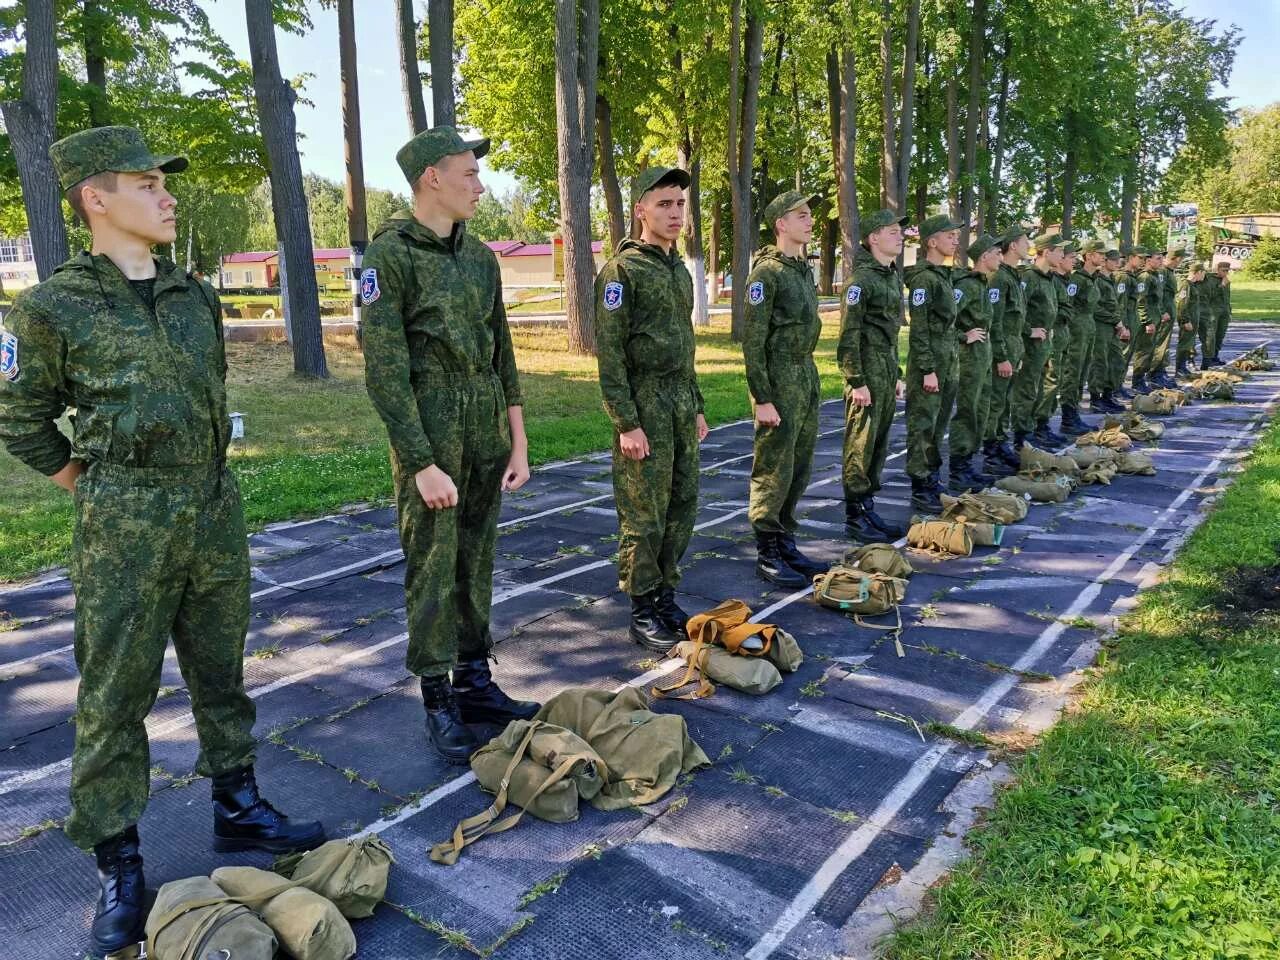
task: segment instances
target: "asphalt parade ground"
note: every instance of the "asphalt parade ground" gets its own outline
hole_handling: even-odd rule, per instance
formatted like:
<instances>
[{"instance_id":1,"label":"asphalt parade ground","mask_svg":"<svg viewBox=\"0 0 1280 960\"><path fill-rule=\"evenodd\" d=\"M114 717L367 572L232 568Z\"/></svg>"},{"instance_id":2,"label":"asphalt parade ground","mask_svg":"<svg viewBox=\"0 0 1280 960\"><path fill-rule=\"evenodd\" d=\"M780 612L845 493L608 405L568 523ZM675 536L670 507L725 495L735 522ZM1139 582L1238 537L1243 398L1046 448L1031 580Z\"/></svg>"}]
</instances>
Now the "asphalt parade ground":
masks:
<instances>
[{"instance_id":1,"label":"asphalt parade ground","mask_svg":"<svg viewBox=\"0 0 1280 960\"><path fill-rule=\"evenodd\" d=\"M747 421L717 428L703 446L699 517L677 600L692 613L734 596L797 636L807 660L772 693L756 698L721 687L705 701L655 703L685 716L692 736L715 762L650 807L603 814L586 805L578 822L556 825L532 819L468 848L453 868L432 864L427 850L490 802L467 769L443 763L426 744L419 687L404 667L403 567L392 508L367 509L268 529L251 537L255 610L246 649L245 682L258 707L259 777L265 795L288 814L322 818L331 836L376 831L397 855L385 906L354 926L361 958L764 958L859 957L956 853L957 840L1004 767L965 730L1022 743L1051 723L1102 637L1169 560L1246 457L1280 391L1280 372L1252 374L1233 403L1195 402L1166 420L1168 431L1153 452L1158 474L1083 488L1064 505L1034 505L1025 521L1006 529L1003 545L942 562L911 553L916 570L903 609L902 657L886 636L757 579L746 505L753 428ZM31 960L80 957L97 892L93 861L64 837L77 679L72 653L73 599L66 576L0 588L0 608L15 627L0 633L0 936L5 955ZM514 695L541 700L570 685L647 687L680 664L655 660L626 638L628 600L618 592L612 558L617 542L608 453L537 469L527 487L504 500L494 591L495 676ZM152 797L139 829L150 887L234 862L270 867L269 855L212 853L209 783L191 773L198 749L185 686L171 650L151 719ZM810 553L829 561L845 549L840 479L842 404L824 404L813 478L800 510ZM900 415L878 509L901 523L910 515ZM1227 338L1226 359L1268 341L1273 328L1240 323Z\"/></svg>"}]
</instances>

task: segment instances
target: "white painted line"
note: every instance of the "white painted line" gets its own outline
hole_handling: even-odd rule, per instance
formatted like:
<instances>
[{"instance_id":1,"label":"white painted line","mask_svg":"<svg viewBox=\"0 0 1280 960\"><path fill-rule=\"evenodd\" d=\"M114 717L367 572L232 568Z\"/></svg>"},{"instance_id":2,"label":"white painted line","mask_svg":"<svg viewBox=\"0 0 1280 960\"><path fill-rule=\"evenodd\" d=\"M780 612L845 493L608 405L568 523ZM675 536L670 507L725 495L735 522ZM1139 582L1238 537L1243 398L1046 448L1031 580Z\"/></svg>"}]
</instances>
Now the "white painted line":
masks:
<instances>
[{"instance_id":1,"label":"white painted line","mask_svg":"<svg viewBox=\"0 0 1280 960\"><path fill-rule=\"evenodd\" d=\"M281 583L251 593L251 599L255 599L306 584L329 579L354 571L371 570L382 565L391 565L403 558L403 553L399 548L335 568L292 581ZM385 564L389 559L392 564Z\"/></svg>"},{"instance_id":2,"label":"white painted line","mask_svg":"<svg viewBox=\"0 0 1280 960\"><path fill-rule=\"evenodd\" d=\"M51 649L22 659L0 664L0 672L15 669L69 652L74 650L74 644L68 644L63 646Z\"/></svg>"},{"instance_id":3,"label":"white painted line","mask_svg":"<svg viewBox=\"0 0 1280 960\"><path fill-rule=\"evenodd\" d=\"M918 759L865 821L846 838L809 879L774 923L745 955L746 960L766 960L808 915L848 866L861 855L886 828L952 749L953 744L948 741L938 743ZM1032 668L1068 627L1062 622L1083 613L1100 593L1104 583L1118 573L1157 532L1158 523L1152 523L1100 574L1080 592L1061 618L1048 625L1012 666L1012 670L1024 672ZM994 681L977 701L954 719L951 725L963 730L972 729L1021 681L1017 674L1006 674ZM1220 466L1220 456L1208 465L1188 489L1184 489L1157 519L1169 518L1183 505L1203 479ZM1228 453L1253 432L1253 428L1262 417L1262 412L1252 419L1246 429L1236 434L1222 453ZM766 612L790 602L789 598ZM792 595L797 598L804 595L806 591Z\"/></svg>"}]
</instances>

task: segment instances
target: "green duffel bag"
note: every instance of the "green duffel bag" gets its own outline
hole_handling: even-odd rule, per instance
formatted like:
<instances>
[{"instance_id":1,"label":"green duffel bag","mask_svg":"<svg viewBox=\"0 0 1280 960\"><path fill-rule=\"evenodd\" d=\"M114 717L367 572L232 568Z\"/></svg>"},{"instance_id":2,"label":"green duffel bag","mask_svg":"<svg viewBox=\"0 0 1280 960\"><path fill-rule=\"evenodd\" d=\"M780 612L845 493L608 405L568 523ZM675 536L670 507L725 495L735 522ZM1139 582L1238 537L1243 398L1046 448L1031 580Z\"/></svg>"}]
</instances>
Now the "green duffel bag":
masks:
<instances>
[{"instance_id":1,"label":"green duffel bag","mask_svg":"<svg viewBox=\"0 0 1280 960\"><path fill-rule=\"evenodd\" d=\"M1081 475L1081 482L1085 484L1100 484L1109 485L1118 471L1118 460L1098 460L1086 468Z\"/></svg>"},{"instance_id":2,"label":"green duffel bag","mask_svg":"<svg viewBox=\"0 0 1280 960\"><path fill-rule=\"evenodd\" d=\"M1153 441L1162 437L1166 429L1163 423L1148 420L1137 413L1128 413L1119 418L1112 416L1108 416L1103 423L1106 428L1117 427L1136 441Z\"/></svg>"},{"instance_id":3,"label":"green duffel bag","mask_svg":"<svg viewBox=\"0 0 1280 960\"><path fill-rule=\"evenodd\" d=\"M934 521L925 520L912 524L907 533L907 541L911 547L943 558L954 557L966 557L972 554L974 543L969 525L963 521L955 522L938 520Z\"/></svg>"},{"instance_id":4,"label":"green duffel bag","mask_svg":"<svg viewBox=\"0 0 1280 960\"><path fill-rule=\"evenodd\" d=\"M873 543L847 549L838 566L844 567L869 573L879 573L895 579L908 579L914 572L914 568L898 549L889 543Z\"/></svg>"},{"instance_id":5,"label":"green duffel bag","mask_svg":"<svg viewBox=\"0 0 1280 960\"><path fill-rule=\"evenodd\" d=\"M1020 472L1032 472L1036 471L1055 472L1070 477L1076 477L1080 471L1078 464L1070 456L1058 455L1033 447L1030 443L1024 443L1019 453L1020 461Z\"/></svg>"},{"instance_id":6,"label":"green duffel bag","mask_svg":"<svg viewBox=\"0 0 1280 960\"><path fill-rule=\"evenodd\" d=\"M1110 447L1088 444L1072 447L1067 453L1080 465L1082 472L1082 478L1094 464L1116 463L1119 455L1118 451Z\"/></svg>"},{"instance_id":7,"label":"green duffel bag","mask_svg":"<svg viewBox=\"0 0 1280 960\"><path fill-rule=\"evenodd\" d=\"M1172 397L1158 396L1153 393L1144 395L1140 394L1136 395L1132 402L1132 408L1135 413L1153 416L1167 416L1173 414L1179 405Z\"/></svg>"},{"instance_id":8,"label":"green duffel bag","mask_svg":"<svg viewBox=\"0 0 1280 960\"><path fill-rule=\"evenodd\" d=\"M353 919L371 916L376 906L384 899L391 865L395 862L391 850L381 838L376 836L361 836L355 838L331 840L308 852L289 854L276 859L272 869L333 902L345 917Z\"/></svg>"},{"instance_id":9,"label":"green duffel bag","mask_svg":"<svg viewBox=\"0 0 1280 960\"><path fill-rule=\"evenodd\" d=\"M990 546L997 547L1001 545L1006 525L988 522L964 520L964 525L969 533L973 546Z\"/></svg>"},{"instance_id":10,"label":"green duffel bag","mask_svg":"<svg viewBox=\"0 0 1280 960\"><path fill-rule=\"evenodd\" d=\"M999 489L1015 494L1029 496L1032 501L1039 503L1063 503L1072 495L1073 487L1068 477L1060 476L1048 478L1034 478L1017 475L1016 476L1001 478L996 485Z\"/></svg>"},{"instance_id":11,"label":"green duffel bag","mask_svg":"<svg viewBox=\"0 0 1280 960\"><path fill-rule=\"evenodd\" d=\"M356 939L349 923L332 901L292 881L283 881L277 873L244 866L232 866L216 869L210 877L226 894L254 909L274 932L282 949L296 960L348 960L356 954Z\"/></svg>"},{"instance_id":12,"label":"green duffel bag","mask_svg":"<svg viewBox=\"0 0 1280 960\"><path fill-rule=\"evenodd\" d=\"M784 673L791 673L798 669L804 661L804 655L797 640L791 634L779 627L774 628L773 640L765 656L778 670Z\"/></svg>"},{"instance_id":13,"label":"green duffel bag","mask_svg":"<svg viewBox=\"0 0 1280 960\"><path fill-rule=\"evenodd\" d=\"M1232 401L1235 399L1234 387L1230 382L1218 379L1199 378L1190 385L1201 399L1212 399Z\"/></svg>"},{"instance_id":14,"label":"green duffel bag","mask_svg":"<svg viewBox=\"0 0 1280 960\"><path fill-rule=\"evenodd\" d=\"M233 900L209 877L197 876L169 882L161 887L146 921L147 955L154 960L205 960L209 957L232 957L236 960L273 960L278 942L271 929L248 907Z\"/></svg>"},{"instance_id":15,"label":"green duffel bag","mask_svg":"<svg viewBox=\"0 0 1280 960\"><path fill-rule=\"evenodd\" d=\"M1157 471L1152 458L1149 454L1141 451L1127 451L1122 455L1118 465L1118 473L1130 475L1155 475Z\"/></svg>"},{"instance_id":16,"label":"green duffel bag","mask_svg":"<svg viewBox=\"0 0 1280 960\"><path fill-rule=\"evenodd\" d=\"M944 520L965 520L970 522L1006 525L1025 519L1028 511L1027 501L1023 498L1006 492L994 490L985 490L977 493L968 492L957 497L941 494L940 499L943 506L940 518Z\"/></svg>"},{"instance_id":17,"label":"green duffel bag","mask_svg":"<svg viewBox=\"0 0 1280 960\"><path fill-rule=\"evenodd\" d=\"M736 655L721 647L690 640L678 643L667 656L683 659L687 666L681 679L665 686L655 686L652 693L661 698L692 700L709 696L715 692L715 683L721 683L738 691L755 695L766 694L782 683L781 672L769 659Z\"/></svg>"}]
</instances>

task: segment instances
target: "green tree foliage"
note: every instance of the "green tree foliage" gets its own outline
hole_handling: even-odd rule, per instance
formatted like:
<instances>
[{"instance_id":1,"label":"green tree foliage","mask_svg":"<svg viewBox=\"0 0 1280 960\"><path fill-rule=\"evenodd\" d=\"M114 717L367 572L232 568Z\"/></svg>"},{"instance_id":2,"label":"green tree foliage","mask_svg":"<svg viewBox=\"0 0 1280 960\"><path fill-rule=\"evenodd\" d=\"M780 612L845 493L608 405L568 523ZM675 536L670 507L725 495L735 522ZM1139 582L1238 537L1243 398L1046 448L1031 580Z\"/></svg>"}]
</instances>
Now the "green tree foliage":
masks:
<instances>
[{"instance_id":1,"label":"green tree foliage","mask_svg":"<svg viewBox=\"0 0 1280 960\"><path fill-rule=\"evenodd\" d=\"M1253 253L1245 263L1243 271L1244 276L1251 279L1272 280L1280 280L1280 239L1272 235L1267 235L1261 239Z\"/></svg>"}]
</instances>

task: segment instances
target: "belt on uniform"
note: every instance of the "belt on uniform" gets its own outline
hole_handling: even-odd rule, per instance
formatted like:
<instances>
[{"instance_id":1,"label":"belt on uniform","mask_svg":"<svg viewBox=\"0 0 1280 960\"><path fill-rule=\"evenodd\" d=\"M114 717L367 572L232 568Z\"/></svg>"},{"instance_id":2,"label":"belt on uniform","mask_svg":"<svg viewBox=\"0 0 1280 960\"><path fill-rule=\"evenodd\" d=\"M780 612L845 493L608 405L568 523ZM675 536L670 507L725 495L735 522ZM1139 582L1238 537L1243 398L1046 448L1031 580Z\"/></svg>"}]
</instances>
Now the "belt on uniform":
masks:
<instances>
[{"instance_id":1,"label":"belt on uniform","mask_svg":"<svg viewBox=\"0 0 1280 960\"><path fill-rule=\"evenodd\" d=\"M211 481L220 482L226 461L217 460L192 464L155 467L125 465L96 461L89 464L87 471L90 476L101 479L114 480L141 485L150 485L176 483L186 483L191 484Z\"/></svg>"},{"instance_id":2,"label":"belt on uniform","mask_svg":"<svg viewBox=\"0 0 1280 960\"><path fill-rule=\"evenodd\" d=\"M411 377L414 387L431 388L436 387L477 385L481 383L486 383L497 379L496 372L490 367L482 370L464 371L449 371L428 369L414 372Z\"/></svg>"}]
</instances>

